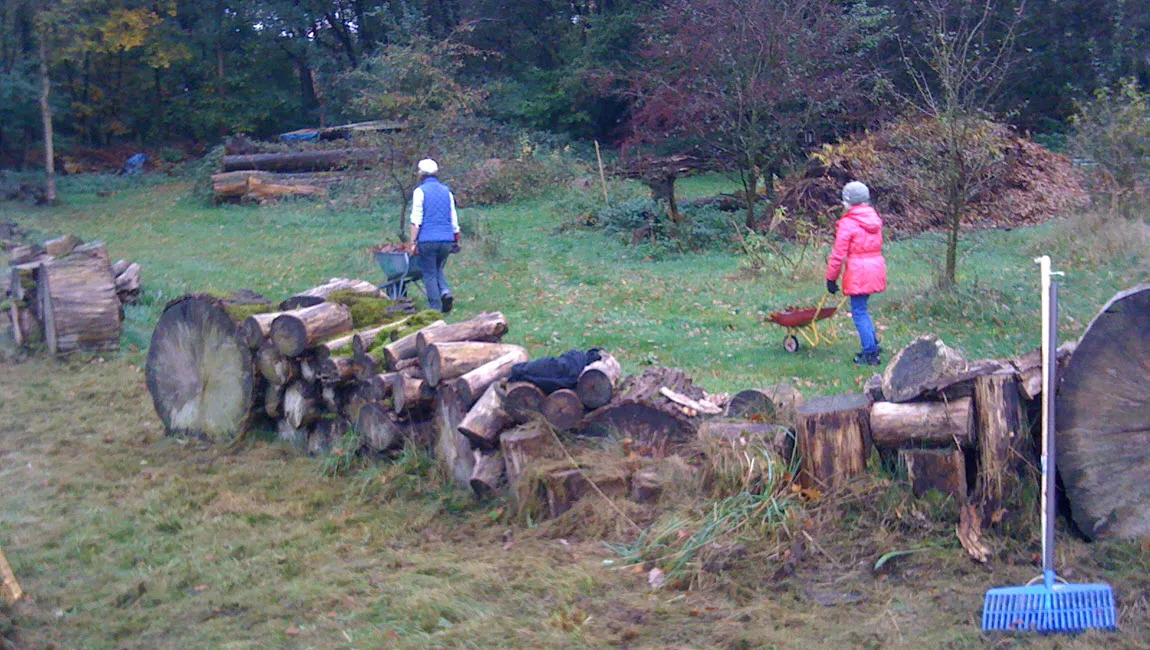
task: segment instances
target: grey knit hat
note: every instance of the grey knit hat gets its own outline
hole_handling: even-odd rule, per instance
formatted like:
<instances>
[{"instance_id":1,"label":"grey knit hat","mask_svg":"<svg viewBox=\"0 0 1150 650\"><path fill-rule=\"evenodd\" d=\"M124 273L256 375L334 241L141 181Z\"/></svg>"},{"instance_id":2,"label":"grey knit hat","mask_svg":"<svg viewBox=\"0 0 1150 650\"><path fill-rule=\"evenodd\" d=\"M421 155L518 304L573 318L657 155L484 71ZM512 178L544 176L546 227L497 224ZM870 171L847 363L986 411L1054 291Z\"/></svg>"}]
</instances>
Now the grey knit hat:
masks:
<instances>
[{"instance_id":1,"label":"grey knit hat","mask_svg":"<svg viewBox=\"0 0 1150 650\"><path fill-rule=\"evenodd\" d=\"M870 193L868 187L860 181L851 181L844 186L842 192L842 199L844 203L852 206L858 204L870 202Z\"/></svg>"}]
</instances>

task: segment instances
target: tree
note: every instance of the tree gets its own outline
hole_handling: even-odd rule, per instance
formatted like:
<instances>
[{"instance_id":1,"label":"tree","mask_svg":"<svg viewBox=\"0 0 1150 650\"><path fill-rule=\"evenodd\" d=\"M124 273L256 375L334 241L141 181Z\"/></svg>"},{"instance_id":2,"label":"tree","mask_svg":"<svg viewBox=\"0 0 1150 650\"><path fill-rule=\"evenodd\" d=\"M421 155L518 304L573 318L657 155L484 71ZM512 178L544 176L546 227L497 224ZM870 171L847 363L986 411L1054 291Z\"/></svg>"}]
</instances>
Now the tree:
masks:
<instances>
[{"instance_id":1,"label":"tree","mask_svg":"<svg viewBox=\"0 0 1150 650\"><path fill-rule=\"evenodd\" d=\"M940 141L922 162L931 170L948 228L944 267L938 280L941 287L953 287L957 281L957 252L961 227L969 206L1003 156L998 149L990 145L994 128L990 118L1016 57L1014 47L1024 1L1002 0L923 0L915 4L919 18L916 24L917 40L905 44L904 61L914 87L914 95L906 97L911 106L934 124Z\"/></svg>"},{"instance_id":2,"label":"tree","mask_svg":"<svg viewBox=\"0 0 1150 650\"><path fill-rule=\"evenodd\" d=\"M1134 78L1123 79L1116 89L1098 89L1093 100L1082 104L1073 119L1076 132L1071 141L1072 151L1096 163L1091 174L1096 194L1109 200L1111 210L1122 212L1127 217L1133 216L1135 208L1143 198L1150 180L1150 93L1141 90Z\"/></svg>"},{"instance_id":3,"label":"tree","mask_svg":"<svg viewBox=\"0 0 1150 650\"><path fill-rule=\"evenodd\" d=\"M632 142L696 143L705 155L714 155L733 162L744 186L746 224L754 227L756 190L760 177L781 173L813 122L841 111L854 100L866 73L853 55L863 46L859 25L841 5L831 0L672 0L647 24L647 39L641 53L643 65L631 90L637 105L630 123Z\"/></svg>"}]
</instances>

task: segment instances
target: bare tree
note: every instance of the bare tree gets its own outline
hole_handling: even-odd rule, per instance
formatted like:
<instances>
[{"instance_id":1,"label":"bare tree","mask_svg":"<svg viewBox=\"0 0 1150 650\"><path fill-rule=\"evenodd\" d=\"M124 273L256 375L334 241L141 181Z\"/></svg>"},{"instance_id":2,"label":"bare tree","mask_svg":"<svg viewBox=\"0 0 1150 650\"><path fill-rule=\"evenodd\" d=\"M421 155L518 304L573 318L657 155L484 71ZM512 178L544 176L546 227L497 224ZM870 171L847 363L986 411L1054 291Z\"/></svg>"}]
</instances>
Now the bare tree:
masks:
<instances>
[{"instance_id":1,"label":"bare tree","mask_svg":"<svg viewBox=\"0 0 1150 650\"><path fill-rule=\"evenodd\" d=\"M45 158L45 192L44 201L50 204L56 203L57 199L55 180L52 114L49 102L51 84L48 69L48 53L45 35L41 34L39 38L39 74L41 85L39 96L39 103L43 128L43 142Z\"/></svg>"}]
</instances>

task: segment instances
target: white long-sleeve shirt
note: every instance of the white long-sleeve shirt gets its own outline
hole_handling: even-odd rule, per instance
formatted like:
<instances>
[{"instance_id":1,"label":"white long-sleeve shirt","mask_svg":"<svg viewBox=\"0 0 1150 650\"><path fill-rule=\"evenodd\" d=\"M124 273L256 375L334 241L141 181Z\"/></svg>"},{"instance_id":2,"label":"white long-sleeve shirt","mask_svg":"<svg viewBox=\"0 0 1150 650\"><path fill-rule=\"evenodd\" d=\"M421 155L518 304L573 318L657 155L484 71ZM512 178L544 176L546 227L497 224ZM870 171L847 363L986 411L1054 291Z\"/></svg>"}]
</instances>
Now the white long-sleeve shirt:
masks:
<instances>
[{"instance_id":1,"label":"white long-sleeve shirt","mask_svg":"<svg viewBox=\"0 0 1150 650\"><path fill-rule=\"evenodd\" d=\"M413 192L413 200L412 209L410 217L410 223L418 227L422 225L423 217L423 211L424 193L421 187L417 187ZM460 232L456 207L453 194L450 198L450 205L452 232L456 233Z\"/></svg>"}]
</instances>

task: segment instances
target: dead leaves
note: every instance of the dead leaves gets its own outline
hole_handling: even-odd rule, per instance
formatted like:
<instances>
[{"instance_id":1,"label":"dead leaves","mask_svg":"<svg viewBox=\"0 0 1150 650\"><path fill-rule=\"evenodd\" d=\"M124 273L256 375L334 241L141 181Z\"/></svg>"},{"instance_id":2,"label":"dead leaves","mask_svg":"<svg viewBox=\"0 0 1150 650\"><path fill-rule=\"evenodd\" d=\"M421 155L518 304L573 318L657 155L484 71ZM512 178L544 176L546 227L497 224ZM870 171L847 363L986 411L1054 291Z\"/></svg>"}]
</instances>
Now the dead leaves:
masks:
<instances>
[{"instance_id":1,"label":"dead leaves","mask_svg":"<svg viewBox=\"0 0 1150 650\"><path fill-rule=\"evenodd\" d=\"M956 528L956 533L961 545L973 559L981 563L987 563L991 551L981 542L981 517L976 506L972 504L964 504L960 511L960 520Z\"/></svg>"}]
</instances>

